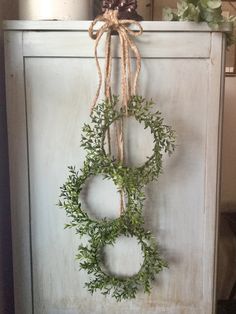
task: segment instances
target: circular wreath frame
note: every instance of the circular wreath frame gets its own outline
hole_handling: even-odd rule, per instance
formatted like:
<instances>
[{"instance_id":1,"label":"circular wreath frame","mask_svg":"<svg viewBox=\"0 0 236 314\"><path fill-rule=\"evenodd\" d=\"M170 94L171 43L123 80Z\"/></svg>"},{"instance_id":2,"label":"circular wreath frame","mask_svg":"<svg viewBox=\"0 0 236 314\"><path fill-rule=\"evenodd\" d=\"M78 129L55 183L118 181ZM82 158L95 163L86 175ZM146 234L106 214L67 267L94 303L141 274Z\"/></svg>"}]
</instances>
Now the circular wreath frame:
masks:
<instances>
[{"instance_id":1,"label":"circular wreath frame","mask_svg":"<svg viewBox=\"0 0 236 314\"><path fill-rule=\"evenodd\" d=\"M114 230L120 230L125 226L127 229L131 227L135 229L138 226L143 224L144 220L142 215L143 203L145 199L144 193L136 187L128 186L124 189L125 199L127 200L125 210L117 219L109 219L105 218L97 220L90 217L86 210L82 209L82 204L80 196L87 179L91 176L95 176L101 174L105 175L99 172L99 169L92 168L85 161L81 176L75 169L75 167L69 167L70 174L65 184L61 188L61 197L64 199L59 201L59 206L64 208L68 216L72 219L71 223L66 225L67 228L76 227L76 232L82 236L87 234L92 237L102 235L105 237L110 234ZM110 173L111 177L108 179L113 179L117 176L115 171L114 173ZM117 190L120 191L121 187L120 185Z\"/></svg>"},{"instance_id":2,"label":"circular wreath frame","mask_svg":"<svg viewBox=\"0 0 236 314\"><path fill-rule=\"evenodd\" d=\"M87 152L87 159L93 167L100 167L100 173L108 174L115 172L117 173L117 179L113 178L116 185L120 185L124 188L128 179L128 178L133 179L132 184L138 186L143 186L152 181L157 179L162 169L162 157L164 153L170 153L174 150L175 134L172 128L164 124L160 111L151 112L154 102L145 100L142 96L132 96L128 104L127 111L123 108L119 110L115 109L119 106L119 99L117 96L113 96L111 102L110 100L106 100L98 104L93 110L91 114L91 124L84 124L81 145ZM132 116L140 123L144 124L145 129L149 128L154 139L153 153L142 166L135 168L128 167L124 165L119 161L108 155L105 150L106 133L113 123L127 116ZM121 182L125 180L125 185Z\"/></svg>"},{"instance_id":3,"label":"circular wreath frame","mask_svg":"<svg viewBox=\"0 0 236 314\"><path fill-rule=\"evenodd\" d=\"M77 257L80 261L80 268L86 271L91 276L90 281L85 283L85 286L92 294L98 290L104 295L110 295L115 298L118 302L122 300L135 298L138 291L142 289L144 292L149 294L151 290L151 283L155 278L156 275L166 267L168 267L167 263L160 257L158 247L155 241L152 237L150 232L145 231L141 226L135 230L128 230L124 229L112 234L109 238L91 238L89 242L89 246L80 245ZM143 255L143 262L138 273L131 276L119 277L104 271L104 266L103 250L106 245L114 245L117 238L122 235L129 237L136 237L141 247Z\"/></svg>"}]
</instances>

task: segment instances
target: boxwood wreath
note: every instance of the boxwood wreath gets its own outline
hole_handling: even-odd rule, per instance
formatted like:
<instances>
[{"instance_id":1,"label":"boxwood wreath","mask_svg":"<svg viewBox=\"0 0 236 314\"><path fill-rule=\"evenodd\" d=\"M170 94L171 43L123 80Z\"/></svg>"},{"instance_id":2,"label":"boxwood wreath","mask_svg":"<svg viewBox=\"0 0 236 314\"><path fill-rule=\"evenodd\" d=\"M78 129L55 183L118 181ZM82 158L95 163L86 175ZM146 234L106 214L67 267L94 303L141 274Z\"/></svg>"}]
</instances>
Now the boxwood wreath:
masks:
<instances>
[{"instance_id":1,"label":"boxwood wreath","mask_svg":"<svg viewBox=\"0 0 236 314\"><path fill-rule=\"evenodd\" d=\"M135 298L137 292L141 287L144 292L150 293L151 283L155 277L167 264L160 256L157 244L149 231L144 230L143 208L145 197L143 189L147 183L157 179L162 169L162 157L164 153L171 153L174 148L174 132L172 128L164 124L160 111L153 112L150 110L154 105L152 101L147 101L140 96L132 96L129 102L127 112L122 108L118 109L119 97L113 97L111 101L106 100L98 104L91 113L91 124L84 124L81 145L87 152L83 167L79 172L73 167L69 167L69 176L66 182L61 188L61 199L59 203L60 207L64 208L71 221L65 228L75 227L78 235L89 235L88 245L79 245L77 257L80 261L80 268L86 270L93 278L85 284L89 291L93 293L99 289L103 295L111 294L118 301ZM110 126L118 120L124 118L128 113L128 117L133 116L139 123L143 123L145 127L150 129L154 139L153 153L141 167L135 168L127 167L113 157L107 154L105 150L105 144L106 134ZM82 206L81 199L81 193L88 178L100 174L113 181L119 191L124 191L126 202L125 210L118 219L110 220L106 218L99 220L91 218ZM104 271L103 256L102 252L105 245L114 243L119 235L131 237L136 237L141 246L144 260L139 272L133 276L126 278L120 278Z\"/></svg>"},{"instance_id":2,"label":"boxwood wreath","mask_svg":"<svg viewBox=\"0 0 236 314\"><path fill-rule=\"evenodd\" d=\"M141 67L141 57L138 49L132 37L136 37L142 34L142 27L137 21L118 20L118 10L107 10L104 15L97 18L91 25L89 31L90 37L96 40L95 49L95 58L99 76L99 85L90 116L91 120L90 124L84 124L82 132L81 146L86 152L86 157L82 168L78 172L75 167L69 167L69 175L65 183L61 188L59 206L65 209L66 213L70 220L65 228L75 228L76 232L80 237L87 236L87 245L79 245L77 258L80 262L80 268L86 271L89 276L89 280L85 285L90 292L100 291L104 295L110 295L118 301L135 298L139 289L150 294L152 282L160 271L167 267L167 263L161 257L158 246L150 231L145 230L143 213L145 197L144 189L147 184L158 178L162 170L162 160L165 153L171 154L174 149L175 134L172 128L166 125L159 111L154 112L153 107L154 103L137 95L136 90L137 81ZM100 175L107 179L112 180L121 196L120 216L115 219L104 218L99 220L90 216L82 206L81 195L89 177ZM123 277L112 274L107 268L103 253L105 245L114 245L119 236L136 238L141 248L143 258L143 262L138 272L132 276ZM152 155L139 167L130 167L124 164L123 135L123 120L127 117L133 117L153 134L153 148ZM119 36L121 49L122 89L122 97L111 96L111 84L112 62L111 48L112 42L111 37L114 33ZM105 49L105 73L104 78L105 100L97 104L102 84L102 74L97 51L98 44L104 33L107 34ZM117 132L118 159L113 156L110 150L106 153L106 138L111 143L110 128L114 125ZM132 76L131 55L131 50L136 58L136 73ZM93 29L98 21L105 22L97 31ZM139 30L135 32L129 28L129 24L135 24Z\"/></svg>"}]
</instances>

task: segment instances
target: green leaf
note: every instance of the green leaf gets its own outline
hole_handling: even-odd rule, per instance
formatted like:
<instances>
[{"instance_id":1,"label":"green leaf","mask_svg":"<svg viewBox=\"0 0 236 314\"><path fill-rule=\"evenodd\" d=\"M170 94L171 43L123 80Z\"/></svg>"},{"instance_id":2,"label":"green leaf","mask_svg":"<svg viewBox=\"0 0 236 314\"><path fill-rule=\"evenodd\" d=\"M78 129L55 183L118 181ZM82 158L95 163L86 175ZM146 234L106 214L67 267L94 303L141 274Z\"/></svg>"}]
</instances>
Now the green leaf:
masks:
<instances>
[{"instance_id":1,"label":"green leaf","mask_svg":"<svg viewBox=\"0 0 236 314\"><path fill-rule=\"evenodd\" d=\"M218 0L209 0L211 1L207 1L207 4L208 8L212 9L216 9L221 8L222 4L222 2Z\"/></svg>"}]
</instances>

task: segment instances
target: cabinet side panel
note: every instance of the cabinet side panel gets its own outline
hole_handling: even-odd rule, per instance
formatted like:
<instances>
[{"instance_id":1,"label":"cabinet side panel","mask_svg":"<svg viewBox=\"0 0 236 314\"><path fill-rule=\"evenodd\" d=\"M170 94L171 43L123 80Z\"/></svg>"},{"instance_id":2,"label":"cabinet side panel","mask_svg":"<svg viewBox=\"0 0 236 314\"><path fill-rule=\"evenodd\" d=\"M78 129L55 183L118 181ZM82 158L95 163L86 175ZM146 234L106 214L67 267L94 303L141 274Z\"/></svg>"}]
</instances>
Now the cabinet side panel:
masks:
<instances>
[{"instance_id":1,"label":"cabinet side panel","mask_svg":"<svg viewBox=\"0 0 236 314\"><path fill-rule=\"evenodd\" d=\"M15 302L15 314L28 314L32 313L31 273L30 225L29 197L28 172L27 125L25 111L24 62L22 51L22 32L6 32L5 38L6 74L7 113L9 148L10 172L11 207L12 223L13 249L14 282Z\"/></svg>"},{"instance_id":2,"label":"cabinet side panel","mask_svg":"<svg viewBox=\"0 0 236 314\"><path fill-rule=\"evenodd\" d=\"M205 228L203 257L204 273L204 294L206 313L215 313L216 295L216 280L217 258L218 232L219 199L220 191L220 167L221 145L222 114L223 106L224 80L225 46L225 39L223 33L212 33L212 42L209 73L209 87L207 109L207 127L206 152L205 201Z\"/></svg>"}]
</instances>

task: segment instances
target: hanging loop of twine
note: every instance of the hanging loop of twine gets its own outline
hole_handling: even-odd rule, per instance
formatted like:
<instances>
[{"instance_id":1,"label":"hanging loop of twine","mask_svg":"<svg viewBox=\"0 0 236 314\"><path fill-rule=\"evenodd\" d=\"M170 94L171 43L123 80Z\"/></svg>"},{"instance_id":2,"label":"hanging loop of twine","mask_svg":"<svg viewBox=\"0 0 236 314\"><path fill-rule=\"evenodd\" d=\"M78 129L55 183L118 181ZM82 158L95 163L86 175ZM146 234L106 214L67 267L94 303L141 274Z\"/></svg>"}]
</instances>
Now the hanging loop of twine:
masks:
<instances>
[{"instance_id":1,"label":"hanging loop of twine","mask_svg":"<svg viewBox=\"0 0 236 314\"><path fill-rule=\"evenodd\" d=\"M142 27L139 22L132 20L118 20L118 10L106 10L104 14L96 18L92 23L89 29L89 34L92 39L95 40L95 57L97 69L98 70L99 82L98 88L92 105L92 109L95 107L101 91L103 78L98 55L98 46L103 35L106 33L105 52L105 63L104 86L104 91L106 99L111 100L112 95L111 88L112 62L112 33L116 32L118 34L120 42L120 51L122 75L121 83L122 99L121 105L125 108L126 115L128 112L128 103L131 96L136 94L137 84L138 79L141 68L141 55L134 41L134 38L141 35L143 31ZM116 125L116 131L118 154L118 158L122 163L124 160L124 145L123 124L122 120L119 125ZM132 51L136 59L136 70L133 78L132 76L131 61L131 53ZM124 191L120 190L121 199L120 206L120 212L122 213L125 209L125 198ZM99 21L105 23L97 30L94 28ZM108 137L109 153L111 148L110 137L110 130L108 130ZM137 30L132 30L128 27L132 25L137 25Z\"/></svg>"},{"instance_id":2,"label":"hanging loop of twine","mask_svg":"<svg viewBox=\"0 0 236 314\"><path fill-rule=\"evenodd\" d=\"M101 91L102 83L103 78L98 56L98 46L103 34L107 32L105 54L105 69L104 86L106 98L111 99L111 85L112 65L111 36L114 31L118 33L120 41L120 50L122 74L121 86L122 94L122 104L126 109L127 113L127 107L130 96L136 94L137 84L138 79L141 68L141 55L133 39L134 38L140 36L143 32L141 24L134 20L118 20L118 10L106 10L104 14L96 18L92 23L89 29L89 34L91 38L95 40L95 56L99 79L99 83L95 98L93 102L92 109L96 104ZM130 52L132 51L136 59L136 69L134 77L132 79L131 62L131 57ZM95 27L98 22L105 22L97 31ZM137 25L137 30L132 30L128 27L132 25Z\"/></svg>"}]
</instances>

